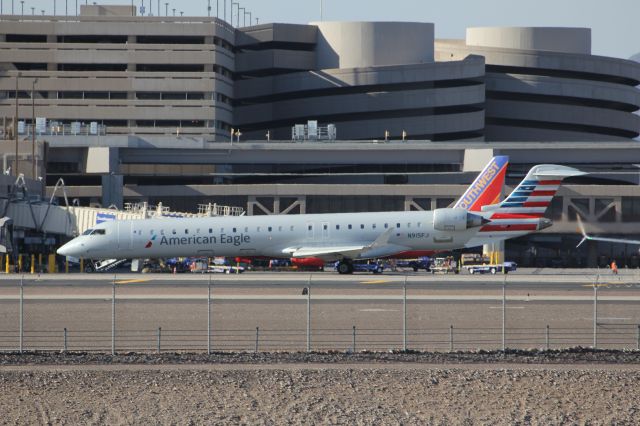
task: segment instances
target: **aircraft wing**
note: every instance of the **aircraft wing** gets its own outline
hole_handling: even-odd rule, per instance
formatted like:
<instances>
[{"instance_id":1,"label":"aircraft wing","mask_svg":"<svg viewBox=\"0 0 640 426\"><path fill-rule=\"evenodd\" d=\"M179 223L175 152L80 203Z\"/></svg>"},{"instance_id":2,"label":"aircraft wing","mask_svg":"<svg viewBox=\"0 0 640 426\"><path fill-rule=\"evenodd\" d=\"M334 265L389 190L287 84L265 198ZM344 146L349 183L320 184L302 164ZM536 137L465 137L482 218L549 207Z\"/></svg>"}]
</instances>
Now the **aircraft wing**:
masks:
<instances>
[{"instance_id":1,"label":"aircraft wing","mask_svg":"<svg viewBox=\"0 0 640 426\"><path fill-rule=\"evenodd\" d=\"M360 259L384 257L408 250L408 247L388 242L395 230L390 228L379 236L376 240L370 243L347 245L314 245L294 247L288 248L282 251L293 257L301 258L308 257L321 257L338 256L356 259Z\"/></svg>"},{"instance_id":2,"label":"aircraft wing","mask_svg":"<svg viewBox=\"0 0 640 426\"><path fill-rule=\"evenodd\" d=\"M580 231L583 237L576 247L578 247L588 240L595 241L599 241L617 243L625 244L640 245L640 240L620 239L615 238L597 237L591 236L586 233L584 226L581 220L579 215L577 215L577 219Z\"/></svg>"},{"instance_id":3,"label":"aircraft wing","mask_svg":"<svg viewBox=\"0 0 640 426\"><path fill-rule=\"evenodd\" d=\"M362 245L355 245L353 246L337 246L315 247L310 246L297 248L292 251L285 251L293 257L299 258L310 257L320 257L328 255L340 255L346 257L353 257L353 254L361 252L366 246Z\"/></svg>"}]
</instances>

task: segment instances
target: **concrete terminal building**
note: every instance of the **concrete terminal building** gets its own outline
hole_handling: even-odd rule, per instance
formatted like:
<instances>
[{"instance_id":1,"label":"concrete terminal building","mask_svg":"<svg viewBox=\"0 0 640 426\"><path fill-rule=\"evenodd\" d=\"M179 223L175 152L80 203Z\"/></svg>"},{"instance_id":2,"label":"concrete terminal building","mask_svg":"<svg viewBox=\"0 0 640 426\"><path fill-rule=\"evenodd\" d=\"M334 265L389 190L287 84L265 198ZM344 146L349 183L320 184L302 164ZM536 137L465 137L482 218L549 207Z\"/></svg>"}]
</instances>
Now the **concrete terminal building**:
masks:
<instances>
[{"instance_id":1,"label":"concrete terminal building","mask_svg":"<svg viewBox=\"0 0 640 426\"><path fill-rule=\"evenodd\" d=\"M640 118L632 113L640 107L640 93L636 87L640 82L637 63L621 59L591 55L591 30L584 28L468 28L465 40L440 40L436 42L437 57L442 60L455 60L472 54L484 56L486 63L486 116L485 139L489 141L604 141L633 139L639 135Z\"/></svg>"},{"instance_id":2,"label":"concrete terminal building","mask_svg":"<svg viewBox=\"0 0 640 426\"><path fill-rule=\"evenodd\" d=\"M5 142L1 143L5 166L14 165L14 131L17 126L21 163L31 163L30 125L32 116L48 118L48 125L36 132L37 176L45 176L50 187L63 176L70 196L85 205L144 201L167 204L178 210L194 209L198 203L215 202L245 207L249 214L421 209L444 207L461 194L491 155L506 154L512 158L508 182L512 186L533 163L556 162L595 172L590 178L568 183L548 213L557 224L545 232L507 245L508 256L524 264L548 264L561 258L565 264L595 264L599 256L624 258L631 266L640 262L633 248L598 244L582 247L577 256L568 256L577 241L575 214L584 216L596 232L629 236L638 234L640 223L640 152L634 139L640 134L640 118L635 113L640 107L640 63L591 55L589 29L559 28L470 28L465 40L436 40L432 23L364 22L321 22L308 25L267 24L237 29L217 18L135 16L134 8L83 5L80 16L0 16L0 114ZM338 141L291 141L293 126L313 120L336 126ZM18 119L27 125L13 126L17 91ZM231 142L231 128L242 133Z\"/></svg>"},{"instance_id":3,"label":"concrete terminal building","mask_svg":"<svg viewBox=\"0 0 640 426\"><path fill-rule=\"evenodd\" d=\"M453 61L439 62L434 61L434 25L426 23L372 22L322 22L306 26L299 25L268 24L242 30L237 39L237 67L235 124L250 138L261 139L269 131L274 139L290 139L292 125L305 122L311 118L338 126L340 140L366 140L384 138L385 131L397 138L405 131L411 138L437 141L460 140L482 140L484 125L484 59L473 55Z\"/></svg>"}]
</instances>

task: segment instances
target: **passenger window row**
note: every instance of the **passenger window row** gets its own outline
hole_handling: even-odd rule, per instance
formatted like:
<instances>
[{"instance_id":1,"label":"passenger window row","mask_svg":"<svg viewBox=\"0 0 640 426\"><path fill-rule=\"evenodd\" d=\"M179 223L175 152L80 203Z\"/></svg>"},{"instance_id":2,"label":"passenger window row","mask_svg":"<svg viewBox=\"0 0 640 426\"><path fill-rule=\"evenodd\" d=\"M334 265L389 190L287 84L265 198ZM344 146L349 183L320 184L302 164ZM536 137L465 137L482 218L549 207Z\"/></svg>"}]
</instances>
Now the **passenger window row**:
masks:
<instances>
[{"instance_id":1,"label":"passenger window row","mask_svg":"<svg viewBox=\"0 0 640 426\"><path fill-rule=\"evenodd\" d=\"M240 228L234 227L230 229L232 233L242 232L247 233L249 232L249 227ZM101 235L104 235L104 230L93 230L92 229L85 231L84 235L93 235L89 233L91 232L95 233L99 231ZM276 228L272 226L266 227L266 231L270 233L273 232ZM284 226L278 226L277 228L277 232L284 232L285 228ZM322 229L326 232L330 226L327 224L322 224ZM308 231L313 231L315 225L309 224L307 227ZM334 225L336 230L341 230L343 225L338 224ZM258 233L263 231L263 227L257 225L256 230ZM185 227L184 232L185 236L190 234L190 230ZM415 224L417 228L422 228L422 222L418 222ZM177 229L172 229L171 232L173 235L177 235L178 231ZM353 230L353 225L349 224L345 227L349 230ZM214 233L214 228L209 228L207 233L212 234ZM375 223L371 225L371 229L377 229L378 225ZM384 229L389 229L389 223L384 223L383 225ZM396 223L395 226L397 229L401 229L401 223ZM405 227L412 228L412 222L408 222ZM194 234L201 234L201 229L197 228ZM289 230L291 232L295 231L295 227L290 225ZM150 230L150 235L156 235L156 230ZM142 234L142 230L136 230L133 234ZM363 224L360 224L360 229L365 229L367 225ZM225 228L220 228L218 232L225 233ZM160 229L160 235L165 235L165 231Z\"/></svg>"}]
</instances>

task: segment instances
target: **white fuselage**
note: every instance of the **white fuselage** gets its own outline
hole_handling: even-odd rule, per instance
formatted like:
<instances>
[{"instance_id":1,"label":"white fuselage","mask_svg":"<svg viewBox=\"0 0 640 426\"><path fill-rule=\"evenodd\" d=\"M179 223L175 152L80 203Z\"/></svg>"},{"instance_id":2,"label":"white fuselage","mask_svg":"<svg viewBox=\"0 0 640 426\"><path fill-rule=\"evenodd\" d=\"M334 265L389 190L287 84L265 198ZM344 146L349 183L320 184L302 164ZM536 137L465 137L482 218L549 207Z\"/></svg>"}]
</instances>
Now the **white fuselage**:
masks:
<instances>
[{"instance_id":1,"label":"white fuselage","mask_svg":"<svg viewBox=\"0 0 640 426\"><path fill-rule=\"evenodd\" d=\"M141 259L154 258L211 256L247 256L286 257L300 247L328 247L362 245L370 244L388 231L388 244L397 247L399 251L428 250L442 251L466 247L471 240L476 245L503 239L508 236L483 234L481 239L477 238L479 227L458 231L437 231L433 225L433 211L416 212L391 212L260 216L189 218L168 218L107 222L94 226L92 235L84 235L76 238L59 249L58 253L67 256L92 259L123 258ZM341 255L324 255L326 259L339 259Z\"/></svg>"}]
</instances>

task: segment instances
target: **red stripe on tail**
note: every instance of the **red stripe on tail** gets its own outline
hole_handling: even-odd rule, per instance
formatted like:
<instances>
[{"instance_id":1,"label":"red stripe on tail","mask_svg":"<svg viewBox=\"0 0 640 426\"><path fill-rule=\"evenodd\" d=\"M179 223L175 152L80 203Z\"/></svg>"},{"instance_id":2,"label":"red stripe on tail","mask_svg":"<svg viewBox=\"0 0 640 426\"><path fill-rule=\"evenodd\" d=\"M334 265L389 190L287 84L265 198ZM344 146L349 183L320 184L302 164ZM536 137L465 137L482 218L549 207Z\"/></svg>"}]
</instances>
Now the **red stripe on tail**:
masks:
<instances>
[{"instance_id":1,"label":"red stripe on tail","mask_svg":"<svg viewBox=\"0 0 640 426\"><path fill-rule=\"evenodd\" d=\"M520 213L522 214L514 213L497 213L493 215L492 214L491 219L527 219L540 218L544 216L544 213Z\"/></svg>"},{"instance_id":2,"label":"red stripe on tail","mask_svg":"<svg viewBox=\"0 0 640 426\"><path fill-rule=\"evenodd\" d=\"M555 195L557 191L553 190L555 191L534 191L528 196L553 196Z\"/></svg>"},{"instance_id":3,"label":"red stripe on tail","mask_svg":"<svg viewBox=\"0 0 640 426\"><path fill-rule=\"evenodd\" d=\"M533 231L537 230L537 224L515 224L513 225L487 225L481 228L480 232L490 232L511 231Z\"/></svg>"}]
</instances>

